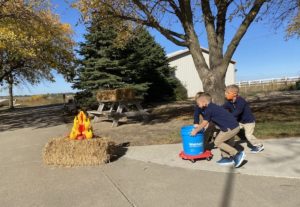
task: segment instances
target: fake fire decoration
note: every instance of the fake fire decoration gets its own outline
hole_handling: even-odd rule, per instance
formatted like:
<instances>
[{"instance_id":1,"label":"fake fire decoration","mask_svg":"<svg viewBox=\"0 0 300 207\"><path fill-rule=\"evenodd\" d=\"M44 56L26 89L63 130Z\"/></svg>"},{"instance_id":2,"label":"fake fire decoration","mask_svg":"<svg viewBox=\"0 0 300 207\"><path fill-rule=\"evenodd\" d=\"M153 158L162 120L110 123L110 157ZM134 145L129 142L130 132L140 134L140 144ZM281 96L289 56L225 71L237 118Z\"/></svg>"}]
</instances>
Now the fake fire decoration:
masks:
<instances>
[{"instance_id":1,"label":"fake fire decoration","mask_svg":"<svg viewBox=\"0 0 300 207\"><path fill-rule=\"evenodd\" d=\"M83 111L80 111L78 115L74 117L74 122L72 130L69 136L69 138L75 140L75 139L80 140L85 139L89 139L93 138L93 133L92 128L90 123L90 119L87 117Z\"/></svg>"}]
</instances>

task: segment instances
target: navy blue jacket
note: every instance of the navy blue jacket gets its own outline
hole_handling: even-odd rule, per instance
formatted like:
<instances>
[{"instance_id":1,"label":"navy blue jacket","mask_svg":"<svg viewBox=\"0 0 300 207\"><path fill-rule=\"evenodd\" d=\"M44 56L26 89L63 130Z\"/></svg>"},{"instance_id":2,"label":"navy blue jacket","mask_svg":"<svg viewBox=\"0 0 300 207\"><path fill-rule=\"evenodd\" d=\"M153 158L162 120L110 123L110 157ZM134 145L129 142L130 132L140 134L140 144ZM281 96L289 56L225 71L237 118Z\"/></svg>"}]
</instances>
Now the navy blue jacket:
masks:
<instances>
[{"instance_id":1,"label":"navy blue jacket","mask_svg":"<svg viewBox=\"0 0 300 207\"><path fill-rule=\"evenodd\" d=\"M209 122L213 122L215 124L220 127L221 131L228 131L228 129L234 129L239 126L238 122L237 121L232 115L232 114L225 110L224 108L213 103L209 103L207 107L203 109L202 109L197 106L196 105L194 116L194 122L195 124L199 124L199 115L201 114L203 117L203 119Z\"/></svg>"},{"instance_id":2,"label":"navy blue jacket","mask_svg":"<svg viewBox=\"0 0 300 207\"><path fill-rule=\"evenodd\" d=\"M230 101L226 101L223 107L231 113L235 117L237 121L244 124L248 123L252 123L255 122L255 118L251 111L251 110L246 100L243 98L239 96L238 96L235 101L235 102Z\"/></svg>"}]
</instances>

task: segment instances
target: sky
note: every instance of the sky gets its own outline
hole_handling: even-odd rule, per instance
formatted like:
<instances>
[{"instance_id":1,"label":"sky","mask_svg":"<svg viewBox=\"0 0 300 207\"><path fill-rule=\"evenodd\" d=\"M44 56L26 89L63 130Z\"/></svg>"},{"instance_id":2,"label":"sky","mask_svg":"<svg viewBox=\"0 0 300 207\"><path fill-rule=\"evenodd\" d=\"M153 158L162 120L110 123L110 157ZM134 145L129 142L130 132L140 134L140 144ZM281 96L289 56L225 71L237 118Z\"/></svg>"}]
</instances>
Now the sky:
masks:
<instances>
[{"instance_id":1,"label":"sky","mask_svg":"<svg viewBox=\"0 0 300 207\"><path fill-rule=\"evenodd\" d=\"M236 80L239 81L263 79L300 76L300 39L293 38L288 40L285 39L285 35L284 28L280 28L276 30L267 21L252 24L241 42L233 57L236 62L236 67L237 71L236 76ZM72 84L66 82L62 76L54 72L56 82L54 83L44 81L37 86L23 85L15 87L14 91L15 95L29 95L34 94L57 93L74 92L71 86ZM80 17L80 13L75 9L69 7L65 1L57 0L52 0L52 2L55 6L54 12L59 15L63 23L69 23L73 27L74 33L73 37L76 42L80 42L84 41L85 26L79 21ZM152 29L149 29L150 33L154 36L155 40L164 48L167 54L179 50L186 49L181 47L180 47L169 41L158 32ZM236 29L237 23L234 22L227 27L225 44L229 42L231 37ZM198 33L201 46L207 48L206 38L204 30ZM7 89L3 89L0 93L0 95L8 95ZM175 29L179 27L177 24L172 25Z\"/></svg>"}]
</instances>

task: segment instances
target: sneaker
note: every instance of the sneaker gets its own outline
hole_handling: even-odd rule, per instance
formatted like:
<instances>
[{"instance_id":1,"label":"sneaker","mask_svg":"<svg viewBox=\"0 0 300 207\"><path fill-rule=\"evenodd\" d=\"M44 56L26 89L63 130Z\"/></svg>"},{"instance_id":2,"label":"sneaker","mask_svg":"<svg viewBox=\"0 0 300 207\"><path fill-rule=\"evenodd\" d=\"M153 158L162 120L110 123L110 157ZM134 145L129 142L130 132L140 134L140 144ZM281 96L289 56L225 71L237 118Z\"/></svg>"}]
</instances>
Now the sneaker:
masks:
<instances>
[{"instance_id":1,"label":"sneaker","mask_svg":"<svg viewBox=\"0 0 300 207\"><path fill-rule=\"evenodd\" d=\"M261 144L262 145L255 146L251 149L251 153L258 153L264 150L264 146Z\"/></svg>"},{"instance_id":2,"label":"sneaker","mask_svg":"<svg viewBox=\"0 0 300 207\"><path fill-rule=\"evenodd\" d=\"M227 166L235 164L234 163L233 159L231 158L221 158L218 162L217 160L217 164L218 164L222 166Z\"/></svg>"},{"instance_id":3,"label":"sneaker","mask_svg":"<svg viewBox=\"0 0 300 207\"><path fill-rule=\"evenodd\" d=\"M234 159L235 167L237 168L241 165L244 160L246 156L244 152L245 151L240 151L242 152L239 152L235 155L233 159Z\"/></svg>"}]
</instances>

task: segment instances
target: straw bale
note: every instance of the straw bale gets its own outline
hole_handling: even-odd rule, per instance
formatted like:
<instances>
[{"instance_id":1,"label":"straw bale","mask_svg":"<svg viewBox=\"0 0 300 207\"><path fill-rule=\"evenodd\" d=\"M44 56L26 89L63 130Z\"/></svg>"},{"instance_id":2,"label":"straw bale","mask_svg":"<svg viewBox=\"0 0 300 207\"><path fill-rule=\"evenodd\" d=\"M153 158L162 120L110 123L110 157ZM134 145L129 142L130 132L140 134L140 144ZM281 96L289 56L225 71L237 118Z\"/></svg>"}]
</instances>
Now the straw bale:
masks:
<instances>
[{"instance_id":1,"label":"straw bale","mask_svg":"<svg viewBox=\"0 0 300 207\"><path fill-rule=\"evenodd\" d=\"M107 138L98 138L79 140L71 140L68 138L54 138L47 143L44 148L43 153L43 160L45 164L50 165L69 167L78 166L93 166L103 164L109 162L111 156L114 143Z\"/></svg>"},{"instance_id":2,"label":"straw bale","mask_svg":"<svg viewBox=\"0 0 300 207\"><path fill-rule=\"evenodd\" d=\"M119 88L121 89L109 90L102 90L98 91L96 96L98 101L100 102L109 101L115 102L118 101L127 101L134 100L135 98L135 93L133 89L127 88Z\"/></svg>"}]
</instances>

